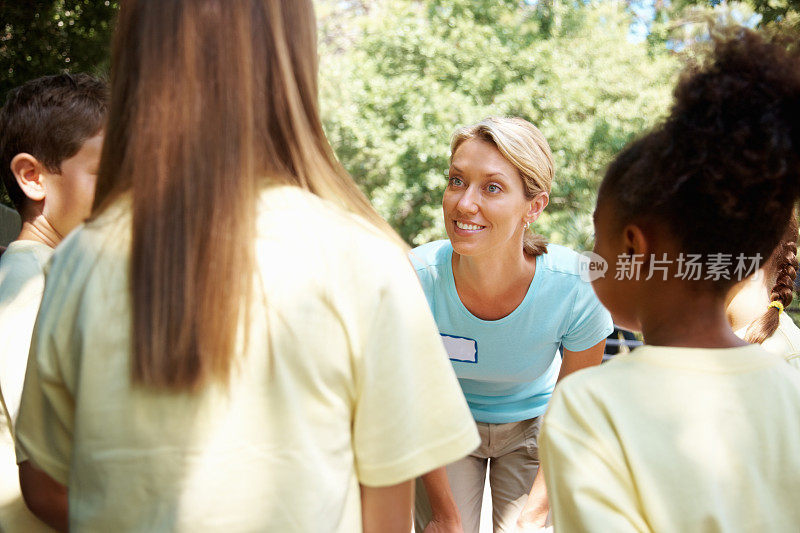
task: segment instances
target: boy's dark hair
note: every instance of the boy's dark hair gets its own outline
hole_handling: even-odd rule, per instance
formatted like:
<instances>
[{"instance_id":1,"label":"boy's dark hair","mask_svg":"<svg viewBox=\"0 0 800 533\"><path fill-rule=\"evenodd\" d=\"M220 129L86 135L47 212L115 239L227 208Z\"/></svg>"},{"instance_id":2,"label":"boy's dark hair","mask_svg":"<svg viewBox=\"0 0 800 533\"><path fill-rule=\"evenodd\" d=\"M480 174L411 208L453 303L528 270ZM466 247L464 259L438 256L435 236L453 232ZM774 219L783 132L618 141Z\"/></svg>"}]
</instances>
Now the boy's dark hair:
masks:
<instances>
[{"instance_id":1,"label":"boy's dark hair","mask_svg":"<svg viewBox=\"0 0 800 533\"><path fill-rule=\"evenodd\" d=\"M608 200L615 206L616 224L620 225L635 221L662 224L680 242L683 252L703 255L719 253L754 257L757 253L766 260L778 243L800 192L800 60L795 47L769 40L752 30L733 28L715 34L714 51L705 65L686 69L674 92L675 101L668 117L648 134L629 145L609 167L599 191L598 204ZM735 280L714 281L715 290L726 290Z\"/></svg>"},{"instance_id":2,"label":"boy's dark hair","mask_svg":"<svg viewBox=\"0 0 800 533\"><path fill-rule=\"evenodd\" d=\"M106 116L108 90L105 82L87 74L65 74L37 78L9 91L4 105L0 111L0 176L8 194L18 211L22 210L26 197L18 185L10 167L11 160L19 153L29 153L37 159L51 172L60 172L60 163L76 154L87 139L93 137L103 128Z\"/></svg>"}]
</instances>

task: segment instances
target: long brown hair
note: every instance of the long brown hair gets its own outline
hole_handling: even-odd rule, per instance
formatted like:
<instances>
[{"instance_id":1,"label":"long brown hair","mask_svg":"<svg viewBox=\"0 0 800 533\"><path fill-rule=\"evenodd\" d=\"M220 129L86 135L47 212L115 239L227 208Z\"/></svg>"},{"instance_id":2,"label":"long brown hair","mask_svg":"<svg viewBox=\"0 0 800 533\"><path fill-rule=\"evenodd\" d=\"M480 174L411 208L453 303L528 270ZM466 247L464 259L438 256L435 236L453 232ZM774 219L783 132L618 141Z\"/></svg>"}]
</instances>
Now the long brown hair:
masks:
<instances>
[{"instance_id":1,"label":"long brown hair","mask_svg":"<svg viewBox=\"0 0 800 533\"><path fill-rule=\"evenodd\" d=\"M779 302L787 310L793 299L794 285L798 267L797 250L798 227L797 216L794 212L792 217L780 242L767 261L765 272L772 287L770 291L770 302ZM774 307L768 307L761 316L748 327L744 340L753 344L760 344L775 333L779 325L781 311Z\"/></svg>"},{"instance_id":2,"label":"long brown hair","mask_svg":"<svg viewBox=\"0 0 800 533\"><path fill-rule=\"evenodd\" d=\"M112 55L111 109L95 199L98 212L129 191L132 203L132 236L130 289L132 298L132 381L144 385L176 389L195 389L213 378L225 382L230 374L241 320L247 314L254 267L253 246L257 192L266 179L296 185L357 213L400 242L336 161L320 123L317 99L316 27L311 0L168 0L128 0L121 3Z\"/></svg>"}]
</instances>

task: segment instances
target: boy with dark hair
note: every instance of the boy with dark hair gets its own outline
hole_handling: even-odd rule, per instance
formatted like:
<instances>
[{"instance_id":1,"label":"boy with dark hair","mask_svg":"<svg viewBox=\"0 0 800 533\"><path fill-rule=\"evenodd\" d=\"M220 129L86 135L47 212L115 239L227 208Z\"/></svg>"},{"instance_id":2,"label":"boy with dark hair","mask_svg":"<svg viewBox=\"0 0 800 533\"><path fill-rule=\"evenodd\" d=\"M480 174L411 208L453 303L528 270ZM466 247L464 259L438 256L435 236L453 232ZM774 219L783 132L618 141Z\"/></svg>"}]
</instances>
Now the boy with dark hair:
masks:
<instances>
[{"instance_id":1,"label":"boy with dark hair","mask_svg":"<svg viewBox=\"0 0 800 533\"><path fill-rule=\"evenodd\" d=\"M44 266L56 245L90 214L107 110L107 88L105 82L86 74L61 74L32 80L10 91L0 112L0 177L22 220L22 230L0 258L0 337L4 341L0 353L0 503L0 530L11 532L50 530L26 509L20 494L13 442L13 430L19 404L32 332L44 286Z\"/></svg>"}]
</instances>

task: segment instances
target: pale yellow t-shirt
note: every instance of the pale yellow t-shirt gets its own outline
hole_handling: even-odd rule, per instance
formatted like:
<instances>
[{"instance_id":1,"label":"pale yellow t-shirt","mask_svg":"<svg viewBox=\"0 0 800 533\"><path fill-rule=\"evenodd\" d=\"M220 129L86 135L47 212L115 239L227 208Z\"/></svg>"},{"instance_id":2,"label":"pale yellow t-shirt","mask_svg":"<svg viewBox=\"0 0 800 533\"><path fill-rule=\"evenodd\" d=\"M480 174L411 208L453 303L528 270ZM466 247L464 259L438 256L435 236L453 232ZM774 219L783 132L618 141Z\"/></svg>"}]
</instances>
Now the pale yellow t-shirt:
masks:
<instances>
[{"instance_id":1,"label":"pale yellow t-shirt","mask_svg":"<svg viewBox=\"0 0 800 533\"><path fill-rule=\"evenodd\" d=\"M570 375L557 387L545 417L540 446L556 531L579 532L586 531L609 532L649 531L660 532L719 531L797 532L800 521L800 382L800 375L780 358L754 345L728 349L702 349L643 346L606 364Z\"/></svg>"},{"instance_id":2,"label":"pale yellow t-shirt","mask_svg":"<svg viewBox=\"0 0 800 533\"><path fill-rule=\"evenodd\" d=\"M229 391L212 385L195 394L148 390L130 386L130 302L128 292L130 214L123 200L67 239L54 256L37 325L18 424L17 441L19 452L69 489L70 526L73 531L265 531L288 532L360 531L360 483L374 487L396 484L463 457L479 444L477 432L415 275L403 251L359 220L310 194L293 187L271 187L260 198L256 245L257 267L248 349L239 355Z\"/></svg>"},{"instance_id":3,"label":"pale yellow t-shirt","mask_svg":"<svg viewBox=\"0 0 800 533\"><path fill-rule=\"evenodd\" d=\"M32 332L44 289L44 266L52 254L52 248L36 241L20 240L11 243L0 259L0 532L8 533L23 532L52 531L29 512L22 499L18 479L13 440L13 428L20 402Z\"/></svg>"},{"instance_id":4,"label":"pale yellow t-shirt","mask_svg":"<svg viewBox=\"0 0 800 533\"><path fill-rule=\"evenodd\" d=\"M800 370L800 329L786 312L779 313L779 324L775 332L760 345L768 351L784 358L789 364ZM735 331L735 334L741 338L745 337L749 326Z\"/></svg>"}]
</instances>

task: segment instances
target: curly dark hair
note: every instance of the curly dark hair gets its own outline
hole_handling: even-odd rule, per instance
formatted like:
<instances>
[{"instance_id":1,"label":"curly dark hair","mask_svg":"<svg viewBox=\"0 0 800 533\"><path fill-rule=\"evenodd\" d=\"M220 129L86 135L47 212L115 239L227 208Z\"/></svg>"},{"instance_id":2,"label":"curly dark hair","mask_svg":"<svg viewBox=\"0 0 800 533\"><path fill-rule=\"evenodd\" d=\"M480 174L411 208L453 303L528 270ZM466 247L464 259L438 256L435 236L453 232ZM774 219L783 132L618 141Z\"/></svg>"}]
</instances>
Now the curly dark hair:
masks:
<instances>
[{"instance_id":1,"label":"curly dark hair","mask_svg":"<svg viewBox=\"0 0 800 533\"><path fill-rule=\"evenodd\" d=\"M616 224L651 221L666 227L686 253L706 254L719 253L769 257L782 236L794 204L800 194L800 59L785 43L769 39L756 32L742 27L716 32L713 52L705 62L686 68L674 92L674 102L669 116L649 133L629 145L609 167L599 190L598 204L609 199L615 207ZM735 281L722 279L713 283L717 289L724 290Z\"/></svg>"}]
</instances>

